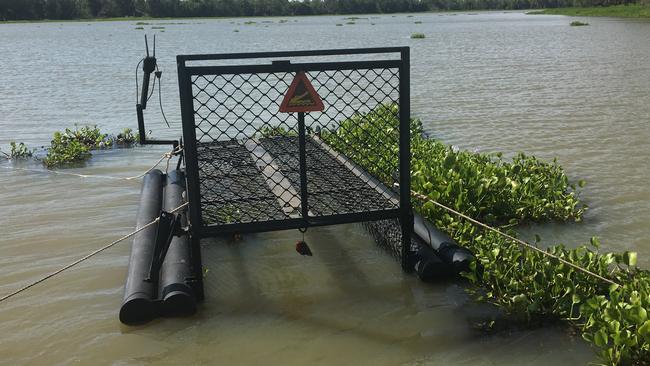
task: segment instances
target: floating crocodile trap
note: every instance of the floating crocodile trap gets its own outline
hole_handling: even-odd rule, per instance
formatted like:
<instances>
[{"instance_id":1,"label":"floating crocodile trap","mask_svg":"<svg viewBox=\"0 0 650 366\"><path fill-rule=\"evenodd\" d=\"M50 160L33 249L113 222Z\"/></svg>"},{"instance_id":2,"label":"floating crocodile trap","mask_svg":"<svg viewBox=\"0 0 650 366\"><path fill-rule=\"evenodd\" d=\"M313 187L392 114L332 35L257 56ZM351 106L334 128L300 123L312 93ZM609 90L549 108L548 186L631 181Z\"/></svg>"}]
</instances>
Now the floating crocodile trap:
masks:
<instances>
[{"instance_id":1,"label":"floating crocodile trap","mask_svg":"<svg viewBox=\"0 0 650 366\"><path fill-rule=\"evenodd\" d=\"M409 175L410 138L409 121L409 48L387 48L383 49L367 49L177 56L191 233L199 238L233 232L241 233L288 229L395 218L403 222L402 235L408 243L412 226ZM393 177L406 194L395 195L388 185L383 184L354 163L350 156L363 155L348 152L345 156L333 147L346 141L336 141L341 122L371 111L381 106L390 106L400 122L399 131L386 132L386 136L376 136L378 129L358 132L368 134L367 139L395 140L399 150L392 161L368 162L385 177ZM254 59L271 61L252 65L232 64L233 60L240 63ZM323 62L324 58L342 58L357 60ZM219 61L232 63L216 66L210 64Z\"/></svg>"}]
</instances>

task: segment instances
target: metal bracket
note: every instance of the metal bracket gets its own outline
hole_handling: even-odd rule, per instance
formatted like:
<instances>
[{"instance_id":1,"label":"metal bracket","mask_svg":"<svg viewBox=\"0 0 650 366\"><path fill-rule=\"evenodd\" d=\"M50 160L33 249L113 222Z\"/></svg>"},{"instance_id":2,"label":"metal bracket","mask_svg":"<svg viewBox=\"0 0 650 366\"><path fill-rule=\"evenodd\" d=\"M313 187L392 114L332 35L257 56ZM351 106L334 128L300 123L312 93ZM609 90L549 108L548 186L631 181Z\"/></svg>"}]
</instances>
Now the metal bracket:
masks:
<instances>
[{"instance_id":1,"label":"metal bracket","mask_svg":"<svg viewBox=\"0 0 650 366\"><path fill-rule=\"evenodd\" d=\"M165 211L161 211L156 235L154 252L149 270L149 276L144 280L150 282L158 278L159 272L173 238L182 234L183 232L181 225L180 215L171 213Z\"/></svg>"}]
</instances>

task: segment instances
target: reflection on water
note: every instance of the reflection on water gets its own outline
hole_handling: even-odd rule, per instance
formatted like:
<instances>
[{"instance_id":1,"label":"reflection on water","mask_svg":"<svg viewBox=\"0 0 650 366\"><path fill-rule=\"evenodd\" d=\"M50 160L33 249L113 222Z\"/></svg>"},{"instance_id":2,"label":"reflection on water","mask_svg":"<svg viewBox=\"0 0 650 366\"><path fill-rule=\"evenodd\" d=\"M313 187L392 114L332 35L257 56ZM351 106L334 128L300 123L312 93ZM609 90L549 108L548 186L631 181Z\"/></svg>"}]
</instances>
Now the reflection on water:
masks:
<instances>
[{"instance_id":1,"label":"reflection on water","mask_svg":"<svg viewBox=\"0 0 650 366\"><path fill-rule=\"evenodd\" d=\"M206 273L206 300L195 317L183 319L159 319L140 327L124 327L117 319L129 252L129 243L119 245L85 263L0 305L0 353L5 364L252 364L412 364L510 365L584 364L595 357L584 342L555 328L482 334L472 327L486 318L486 308L472 303L459 284L426 285L401 272L398 264L375 246L359 225L311 229L306 237L315 255L305 259L292 249L300 234L295 231L248 235L239 243L220 238L203 242ZM193 20L165 27L165 33L158 33L158 55L163 74L163 101L173 129L163 129L156 103L150 104L148 115L154 137L176 137L180 130L174 56L181 53L232 52L286 49L412 45L412 107L431 135L464 148L511 153L522 150L548 158L556 156L572 177L589 181L582 195L592 208L581 225L546 224L526 230L543 234L546 242L564 241L571 244L599 234L608 248L639 250L644 264L650 264L645 255L650 196L645 186L650 174L647 164L650 66L638 61L650 58L646 45L650 23L607 19L590 20L591 27L569 27L570 18L509 13L490 13L475 15L427 14L388 16L337 28L340 17L297 18L296 22L244 25L242 20ZM6 147L11 140L24 141L33 146L48 144L52 132L78 123L96 123L112 133L135 125L134 66L142 55L142 34L131 21L103 23L0 24L0 53L4 55L0 84L0 146ZM39 163L23 163L16 166L35 170L13 170L14 165L0 161L0 293L5 294L133 230L140 182L56 175L41 170ZM70 170L87 174L131 177L145 170L165 151L162 147L98 152L85 167ZM423 41L408 38L415 31L428 35Z\"/></svg>"}]
</instances>

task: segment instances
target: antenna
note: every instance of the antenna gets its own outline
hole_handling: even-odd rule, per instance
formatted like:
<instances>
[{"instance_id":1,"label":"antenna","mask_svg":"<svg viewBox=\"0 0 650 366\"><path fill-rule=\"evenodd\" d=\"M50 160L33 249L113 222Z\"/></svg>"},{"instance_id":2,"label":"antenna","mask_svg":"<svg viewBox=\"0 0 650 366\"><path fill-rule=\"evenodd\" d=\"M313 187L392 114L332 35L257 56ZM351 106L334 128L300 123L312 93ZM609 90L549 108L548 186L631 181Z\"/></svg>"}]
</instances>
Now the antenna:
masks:
<instances>
[{"instance_id":1,"label":"antenna","mask_svg":"<svg viewBox=\"0 0 650 366\"><path fill-rule=\"evenodd\" d=\"M150 55L149 50L148 39L146 35L145 36L146 57L142 59L143 82L140 97L140 103L136 104L136 108L138 123L138 129L140 137L140 144L171 144L176 148L178 145L178 141L166 140L148 140L146 137L146 133L144 121L144 113L143 113L147 106L147 102L149 94L149 86L151 79L151 75L153 72L156 78L160 79L162 72L158 70L156 56L156 38L154 33L153 42L153 56ZM165 122L169 125L165 117ZM154 87L155 85L155 78L154 80ZM160 92L160 85L159 87L159 94Z\"/></svg>"}]
</instances>

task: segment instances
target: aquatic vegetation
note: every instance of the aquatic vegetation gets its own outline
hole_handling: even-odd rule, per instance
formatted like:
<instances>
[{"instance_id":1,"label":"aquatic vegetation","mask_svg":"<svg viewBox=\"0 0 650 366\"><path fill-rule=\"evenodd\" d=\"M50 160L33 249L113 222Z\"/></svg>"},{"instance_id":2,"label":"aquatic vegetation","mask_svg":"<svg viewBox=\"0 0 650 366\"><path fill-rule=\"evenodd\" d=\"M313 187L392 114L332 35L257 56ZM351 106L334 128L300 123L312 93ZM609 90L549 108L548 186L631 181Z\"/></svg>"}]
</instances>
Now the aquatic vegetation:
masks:
<instances>
[{"instance_id":1,"label":"aquatic vegetation","mask_svg":"<svg viewBox=\"0 0 650 366\"><path fill-rule=\"evenodd\" d=\"M91 150L109 148L115 145L123 147L132 147L139 139L138 134L134 134L130 128L126 128L116 136L108 134L102 133L97 126L83 126L80 128L76 126L73 130L67 128L62 132L59 131L55 132L43 162L46 166L51 167L60 166L74 163L83 162L91 157Z\"/></svg>"},{"instance_id":2,"label":"aquatic vegetation","mask_svg":"<svg viewBox=\"0 0 650 366\"><path fill-rule=\"evenodd\" d=\"M422 24L422 21L415 21L414 24Z\"/></svg>"},{"instance_id":3,"label":"aquatic vegetation","mask_svg":"<svg viewBox=\"0 0 650 366\"><path fill-rule=\"evenodd\" d=\"M348 25L352 25L357 24L353 21L349 21L349 22L344 23Z\"/></svg>"},{"instance_id":4,"label":"aquatic vegetation","mask_svg":"<svg viewBox=\"0 0 650 366\"><path fill-rule=\"evenodd\" d=\"M410 38L413 39L424 39L426 37L425 34L421 33L415 33L411 34Z\"/></svg>"},{"instance_id":5,"label":"aquatic vegetation","mask_svg":"<svg viewBox=\"0 0 650 366\"><path fill-rule=\"evenodd\" d=\"M151 25L152 23L140 21L138 22L136 22L135 25L140 26L147 25Z\"/></svg>"},{"instance_id":6,"label":"aquatic vegetation","mask_svg":"<svg viewBox=\"0 0 650 366\"><path fill-rule=\"evenodd\" d=\"M124 128L113 140L113 142L118 145L126 147L136 144L139 139L138 133L134 134L131 128Z\"/></svg>"},{"instance_id":7,"label":"aquatic vegetation","mask_svg":"<svg viewBox=\"0 0 650 366\"><path fill-rule=\"evenodd\" d=\"M247 21L242 24L246 25L251 25L258 24L254 21Z\"/></svg>"},{"instance_id":8,"label":"aquatic vegetation","mask_svg":"<svg viewBox=\"0 0 650 366\"><path fill-rule=\"evenodd\" d=\"M25 159L29 158L33 156L34 151L28 148L23 142L17 143L14 141L10 141L10 149L8 153L6 153L1 150L0 151L7 159Z\"/></svg>"},{"instance_id":9,"label":"aquatic vegetation","mask_svg":"<svg viewBox=\"0 0 650 366\"><path fill-rule=\"evenodd\" d=\"M265 126L260 129L259 134L263 137L268 137L285 136L283 137L292 136L297 136L297 132L293 130L288 130L287 128L280 126Z\"/></svg>"},{"instance_id":10,"label":"aquatic vegetation","mask_svg":"<svg viewBox=\"0 0 650 366\"><path fill-rule=\"evenodd\" d=\"M90 148L86 145L67 134L58 131L54 133L54 137L48 150L47 155L43 160L43 163L48 167L54 167L77 162L83 162L91 157Z\"/></svg>"},{"instance_id":11,"label":"aquatic vegetation","mask_svg":"<svg viewBox=\"0 0 650 366\"><path fill-rule=\"evenodd\" d=\"M572 21L570 24L570 26L588 26L589 24L589 23L578 21Z\"/></svg>"},{"instance_id":12,"label":"aquatic vegetation","mask_svg":"<svg viewBox=\"0 0 650 366\"><path fill-rule=\"evenodd\" d=\"M336 26L343 26L343 24L339 23L337 23Z\"/></svg>"},{"instance_id":13,"label":"aquatic vegetation","mask_svg":"<svg viewBox=\"0 0 650 366\"><path fill-rule=\"evenodd\" d=\"M151 28L152 30L156 30L165 29L165 27L159 26L152 26Z\"/></svg>"},{"instance_id":14,"label":"aquatic vegetation","mask_svg":"<svg viewBox=\"0 0 650 366\"><path fill-rule=\"evenodd\" d=\"M478 299L498 306L514 321L535 325L546 321L563 320L580 331L584 339L594 345L603 363L610 365L625 364L646 365L650 357L650 272L637 268L637 252L618 253L601 251L598 239L594 238L587 244L569 248L561 244L548 247L546 251L616 283L612 285L601 279L588 275L539 252L524 248L497 234L485 231L429 203L414 201L415 209L475 254L476 259L466 277L472 285L468 290ZM555 161L548 163L529 155L519 154L509 161L500 154L473 153L459 150L423 136L420 120L413 119L411 123L412 141L411 189L475 219L489 223L514 236L516 225L532 222L557 221L580 221L587 208L579 202L577 190L583 183L571 184L563 169ZM336 132L323 133L323 138L333 147L388 184L393 181L389 172L397 166L398 136L398 106L384 105L364 114L358 114L341 122Z\"/></svg>"},{"instance_id":15,"label":"aquatic vegetation","mask_svg":"<svg viewBox=\"0 0 650 366\"><path fill-rule=\"evenodd\" d=\"M143 27L137 27L134 29L138 30L142 30L145 28Z\"/></svg>"}]
</instances>

